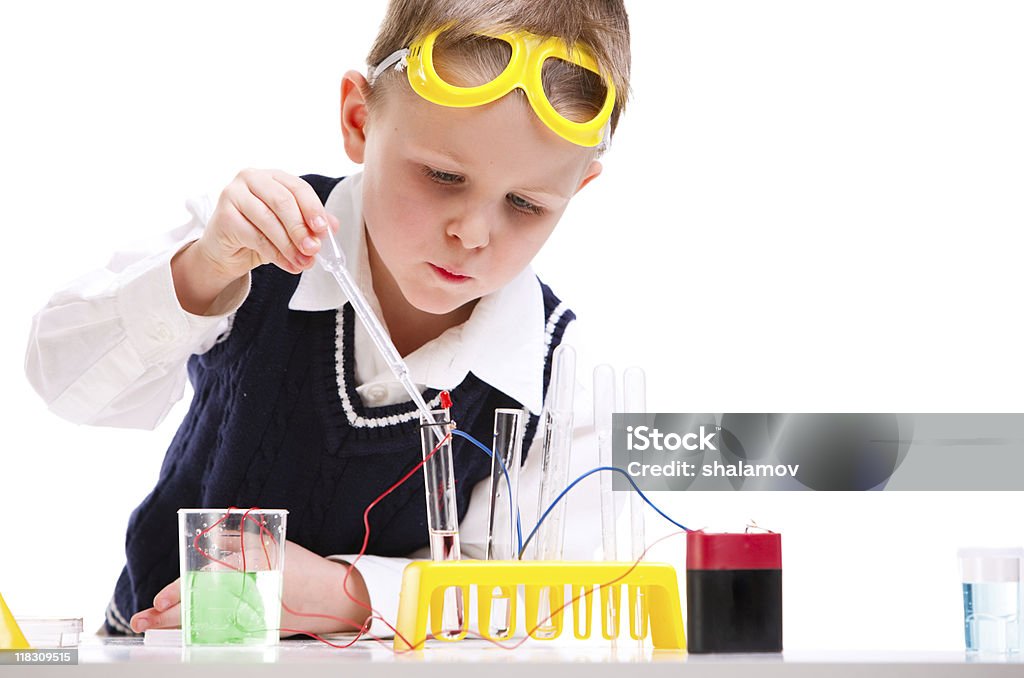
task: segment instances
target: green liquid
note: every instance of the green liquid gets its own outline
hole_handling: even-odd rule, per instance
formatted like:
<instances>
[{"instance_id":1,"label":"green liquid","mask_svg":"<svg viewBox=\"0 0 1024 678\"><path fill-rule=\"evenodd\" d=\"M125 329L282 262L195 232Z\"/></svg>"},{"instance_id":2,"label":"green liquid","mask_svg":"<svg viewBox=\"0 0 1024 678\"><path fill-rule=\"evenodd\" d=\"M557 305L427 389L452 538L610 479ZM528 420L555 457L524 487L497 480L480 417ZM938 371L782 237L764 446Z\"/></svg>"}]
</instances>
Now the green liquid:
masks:
<instances>
[{"instance_id":1,"label":"green liquid","mask_svg":"<svg viewBox=\"0 0 1024 678\"><path fill-rule=\"evenodd\" d=\"M183 614L185 644L277 644L279 635L281 604L282 572L273 571L247 572L224 571L194 571L187 574L183 596Z\"/></svg>"}]
</instances>

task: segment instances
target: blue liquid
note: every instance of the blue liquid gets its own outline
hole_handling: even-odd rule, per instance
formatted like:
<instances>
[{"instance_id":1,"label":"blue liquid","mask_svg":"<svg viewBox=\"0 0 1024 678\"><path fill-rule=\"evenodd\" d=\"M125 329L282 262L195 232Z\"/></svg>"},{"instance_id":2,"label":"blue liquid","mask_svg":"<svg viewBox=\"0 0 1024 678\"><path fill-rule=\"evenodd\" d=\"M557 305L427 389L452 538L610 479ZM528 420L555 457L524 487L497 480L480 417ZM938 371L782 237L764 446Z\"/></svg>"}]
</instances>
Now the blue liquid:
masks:
<instances>
[{"instance_id":1,"label":"blue liquid","mask_svg":"<svg viewBox=\"0 0 1024 678\"><path fill-rule=\"evenodd\" d=\"M963 583L965 626L965 643L968 651L992 652L1002 653L1021 651L1021 615L1020 590L1018 582L997 582L995 583Z\"/></svg>"}]
</instances>

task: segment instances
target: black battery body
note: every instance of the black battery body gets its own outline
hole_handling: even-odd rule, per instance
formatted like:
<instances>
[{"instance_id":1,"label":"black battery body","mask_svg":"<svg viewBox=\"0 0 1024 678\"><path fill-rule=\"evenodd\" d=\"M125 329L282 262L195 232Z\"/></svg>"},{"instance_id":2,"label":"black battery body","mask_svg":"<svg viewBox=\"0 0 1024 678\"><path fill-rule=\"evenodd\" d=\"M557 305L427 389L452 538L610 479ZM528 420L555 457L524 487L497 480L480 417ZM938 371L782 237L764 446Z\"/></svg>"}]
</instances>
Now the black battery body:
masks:
<instances>
[{"instance_id":1,"label":"black battery body","mask_svg":"<svg viewBox=\"0 0 1024 678\"><path fill-rule=\"evenodd\" d=\"M686 587L687 597L687 645L690 653L778 652L782 651L782 592L781 535L777 533L719 534L693 531L688 536Z\"/></svg>"}]
</instances>

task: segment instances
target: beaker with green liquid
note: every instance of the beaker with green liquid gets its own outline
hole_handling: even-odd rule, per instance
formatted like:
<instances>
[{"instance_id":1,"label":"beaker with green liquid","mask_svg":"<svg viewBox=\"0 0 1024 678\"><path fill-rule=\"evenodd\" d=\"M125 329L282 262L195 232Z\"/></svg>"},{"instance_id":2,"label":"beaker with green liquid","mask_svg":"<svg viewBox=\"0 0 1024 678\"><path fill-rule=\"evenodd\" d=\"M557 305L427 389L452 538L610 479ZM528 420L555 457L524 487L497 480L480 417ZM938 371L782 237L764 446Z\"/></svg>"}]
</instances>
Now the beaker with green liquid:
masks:
<instances>
[{"instance_id":1,"label":"beaker with green liquid","mask_svg":"<svg viewBox=\"0 0 1024 678\"><path fill-rule=\"evenodd\" d=\"M279 640L287 510L233 509L179 509L182 625L183 644L188 645L273 645Z\"/></svg>"}]
</instances>

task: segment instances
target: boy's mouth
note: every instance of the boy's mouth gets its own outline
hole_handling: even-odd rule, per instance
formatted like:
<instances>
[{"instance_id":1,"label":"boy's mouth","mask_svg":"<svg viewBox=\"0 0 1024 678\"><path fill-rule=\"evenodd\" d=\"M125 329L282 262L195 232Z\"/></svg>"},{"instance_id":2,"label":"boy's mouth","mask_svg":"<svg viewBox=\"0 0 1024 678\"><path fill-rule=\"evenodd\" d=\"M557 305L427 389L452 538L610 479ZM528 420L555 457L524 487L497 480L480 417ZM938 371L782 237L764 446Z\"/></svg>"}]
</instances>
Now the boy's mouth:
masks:
<instances>
[{"instance_id":1,"label":"boy's mouth","mask_svg":"<svg viewBox=\"0 0 1024 678\"><path fill-rule=\"evenodd\" d=\"M443 279L450 282L468 281L471 277L458 273L447 268L430 263L431 268Z\"/></svg>"}]
</instances>

